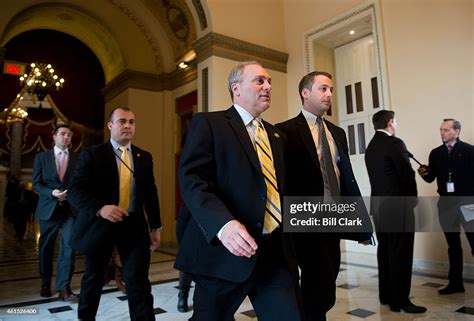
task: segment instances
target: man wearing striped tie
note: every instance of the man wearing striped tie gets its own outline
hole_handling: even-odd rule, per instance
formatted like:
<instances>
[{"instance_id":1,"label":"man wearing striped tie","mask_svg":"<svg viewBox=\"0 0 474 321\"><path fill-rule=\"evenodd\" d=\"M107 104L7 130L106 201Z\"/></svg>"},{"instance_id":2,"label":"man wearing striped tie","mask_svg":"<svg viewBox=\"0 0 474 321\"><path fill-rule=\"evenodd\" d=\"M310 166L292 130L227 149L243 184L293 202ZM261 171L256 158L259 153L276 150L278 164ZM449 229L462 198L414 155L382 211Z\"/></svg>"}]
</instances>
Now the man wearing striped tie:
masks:
<instances>
[{"instance_id":1,"label":"man wearing striped tie","mask_svg":"<svg viewBox=\"0 0 474 321\"><path fill-rule=\"evenodd\" d=\"M196 114L193 118L180 161L179 180L184 202L191 216L181 241L175 268L191 274L195 284L193 321L230 321L244 299L249 296L259 321L300 320L290 270L295 267L291 259L291 252L282 232L281 223L281 197L283 193L283 179L284 135L268 123L261 119L261 114L270 107L271 93L271 79L267 71L257 62L242 62L231 70L228 80L228 88L234 105L225 111Z\"/></svg>"}]
</instances>

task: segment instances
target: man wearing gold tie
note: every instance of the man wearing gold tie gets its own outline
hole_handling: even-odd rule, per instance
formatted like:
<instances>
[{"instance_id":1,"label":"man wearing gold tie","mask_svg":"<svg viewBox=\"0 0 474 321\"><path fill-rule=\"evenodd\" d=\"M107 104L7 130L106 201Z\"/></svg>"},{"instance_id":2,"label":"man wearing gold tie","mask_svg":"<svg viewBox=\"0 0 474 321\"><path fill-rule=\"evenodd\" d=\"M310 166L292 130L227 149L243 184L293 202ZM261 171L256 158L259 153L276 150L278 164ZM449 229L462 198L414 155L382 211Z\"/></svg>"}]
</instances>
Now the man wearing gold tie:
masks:
<instances>
[{"instance_id":1,"label":"man wearing gold tie","mask_svg":"<svg viewBox=\"0 0 474 321\"><path fill-rule=\"evenodd\" d=\"M131 144L135 129L135 116L129 108L121 107L113 110L110 115L108 125L111 138L108 142L85 150L80 154L70 192L70 199L78 210L78 216L71 241L72 246L83 253L85 257L85 272L81 282L81 289L78 313L79 320L94 320L99 304L102 286L114 247L118 250L122 264L123 278L126 284L130 316L132 320L155 320L153 309L153 300L148 274L150 259L150 250L156 250L160 241L161 222L157 190L154 179L152 156L147 152Z\"/></svg>"},{"instance_id":2,"label":"man wearing gold tie","mask_svg":"<svg viewBox=\"0 0 474 321\"><path fill-rule=\"evenodd\" d=\"M234 105L225 111L206 113L198 113L193 118L181 156L179 172L179 180L184 202L188 211L179 214L191 216L182 237L176 263L177 269L191 274L195 283L193 321L230 321L244 299L248 295L259 320L296 321L300 319L289 269L294 268L288 246L281 229L281 197L283 193L283 176L284 135L268 123L261 119L261 114L270 107L271 91L271 79L267 71L257 62L242 62L231 70L228 80L228 88Z\"/></svg>"}]
</instances>

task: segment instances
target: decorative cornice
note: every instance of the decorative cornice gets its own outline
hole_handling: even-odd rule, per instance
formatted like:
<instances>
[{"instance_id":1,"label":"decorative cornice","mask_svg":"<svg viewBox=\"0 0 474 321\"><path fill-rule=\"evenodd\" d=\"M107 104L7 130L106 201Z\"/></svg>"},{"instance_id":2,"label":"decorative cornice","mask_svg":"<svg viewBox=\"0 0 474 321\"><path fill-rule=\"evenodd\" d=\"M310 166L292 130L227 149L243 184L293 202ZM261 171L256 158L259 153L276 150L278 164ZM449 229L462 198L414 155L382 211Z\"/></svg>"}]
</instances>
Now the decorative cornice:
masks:
<instances>
[{"instance_id":1,"label":"decorative cornice","mask_svg":"<svg viewBox=\"0 0 474 321\"><path fill-rule=\"evenodd\" d=\"M287 68L288 54L248 42L216 33L210 32L196 41L194 44L194 49L197 55L198 63L212 56L216 56L233 60L239 61L254 60L258 61L267 68L287 73Z\"/></svg>"},{"instance_id":2,"label":"decorative cornice","mask_svg":"<svg viewBox=\"0 0 474 321\"><path fill-rule=\"evenodd\" d=\"M106 102L110 100L125 90L131 88L158 92L168 90L173 90L182 86L192 81L197 79L197 67L195 63L183 70L178 70L168 73L162 73L158 75L135 71L130 70L126 70L119 75L109 83L106 87L102 89L102 93Z\"/></svg>"}]
</instances>

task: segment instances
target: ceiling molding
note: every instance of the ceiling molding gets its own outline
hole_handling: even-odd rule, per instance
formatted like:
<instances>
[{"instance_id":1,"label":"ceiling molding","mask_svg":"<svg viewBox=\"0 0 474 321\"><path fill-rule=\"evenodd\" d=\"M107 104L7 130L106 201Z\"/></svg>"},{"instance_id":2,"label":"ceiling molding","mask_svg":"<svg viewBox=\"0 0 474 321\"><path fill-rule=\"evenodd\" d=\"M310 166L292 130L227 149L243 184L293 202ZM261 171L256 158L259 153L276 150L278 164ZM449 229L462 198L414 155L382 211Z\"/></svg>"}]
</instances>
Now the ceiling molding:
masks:
<instances>
[{"instance_id":1,"label":"ceiling molding","mask_svg":"<svg viewBox=\"0 0 474 321\"><path fill-rule=\"evenodd\" d=\"M160 46L153 35L153 33L141 20L134 12L123 3L119 0L109 0L114 5L135 23L135 24L143 33L153 52L155 59L155 63L157 68L159 72L163 71L163 66L161 54L160 50Z\"/></svg>"},{"instance_id":2,"label":"ceiling molding","mask_svg":"<svg viewBox=\"0 0 474 321\"><path fill-rule=\"evenodd\" d=\"M162 91L171 91L197 79L197 65L193 64L183 70L178 70L168 73L162 73L158 75L129 70L124 71L114 79L101 91L103 95L106 103L116 96L126 90L131 88L157 92Z\"/></svg>"},{"instance_id":3,"label":"ceiling molding","mask_svg":"<svg viewBox=\"0 0 474 321\"><path fill-rule=\"evenodd\" d=\"M242 61L255 60L259 62L265 67L274 70L286 73L287 71L287 63L289 55L286 53L227 36L220 34L211 32L194 42L194 50L196 51L198 63L212 56L216 56L237 61Z\"/></svg>"}]
</instances>

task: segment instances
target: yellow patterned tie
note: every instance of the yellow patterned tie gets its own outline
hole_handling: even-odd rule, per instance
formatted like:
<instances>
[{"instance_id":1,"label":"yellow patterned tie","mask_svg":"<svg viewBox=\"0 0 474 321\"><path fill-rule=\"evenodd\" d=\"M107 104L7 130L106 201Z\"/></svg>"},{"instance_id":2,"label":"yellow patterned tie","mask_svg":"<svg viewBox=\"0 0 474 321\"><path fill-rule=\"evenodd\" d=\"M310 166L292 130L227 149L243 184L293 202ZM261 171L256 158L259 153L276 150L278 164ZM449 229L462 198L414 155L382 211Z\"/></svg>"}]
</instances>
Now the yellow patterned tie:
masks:
<instances>
[{"instance_id":1,"label":"yellow patterned tie","mask_svg":"<svg viewBox=\"0 0 474 321\"><path fill-rule=\"evenodd\" d=\"M118 206L124 209L128 209L130 205L131 178L131 165L128 153L126 146L121 146L118 148L122 151L121 157L122 161L120 163L120 180L119 191L120 189L119 196L119 204Z\"/></svg>"},{"instance_id":2,"label":"yellow patterned tie","mask_svg":"<svg viewBox=\"0 0 474 321\"><path fill-rule=\"evenodd\" d=\"M267 198L266 209L264 219L264 228L270 233L277 228L282 220L281 213L281 208L280 197L278 192L278 188L272 154L267 134L260 122L255 118L252 122L255 129L255 137L256 149L267 189Z\"/></svg>"}]
</instances>

